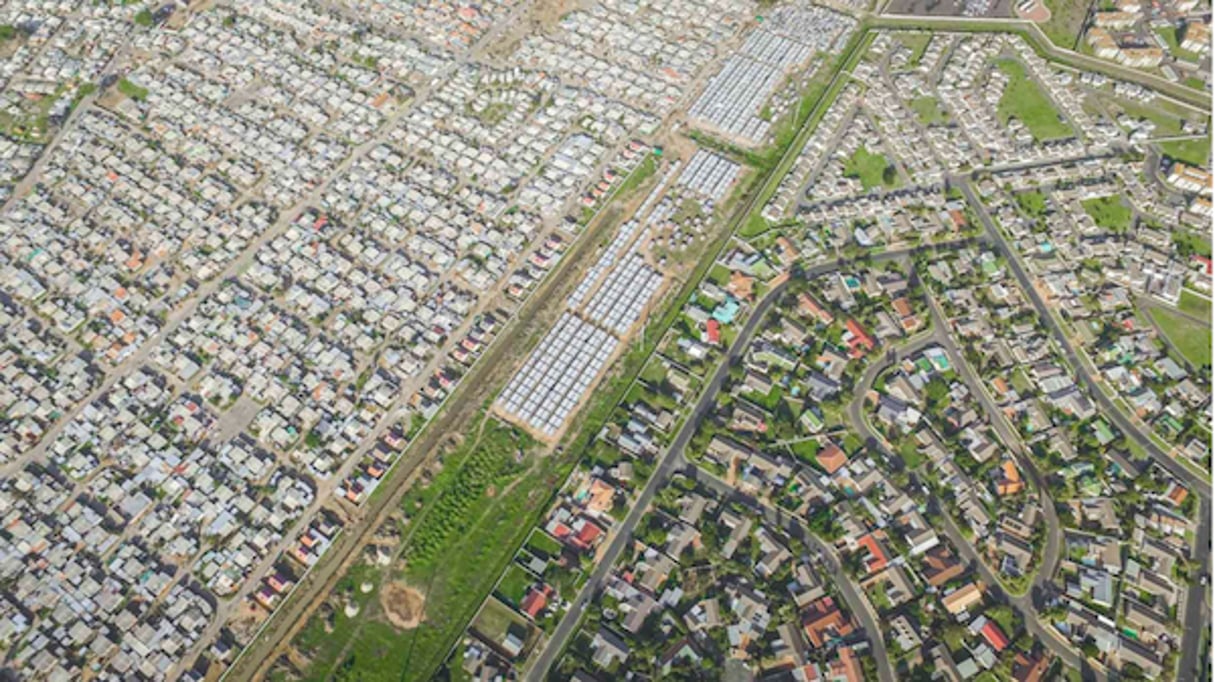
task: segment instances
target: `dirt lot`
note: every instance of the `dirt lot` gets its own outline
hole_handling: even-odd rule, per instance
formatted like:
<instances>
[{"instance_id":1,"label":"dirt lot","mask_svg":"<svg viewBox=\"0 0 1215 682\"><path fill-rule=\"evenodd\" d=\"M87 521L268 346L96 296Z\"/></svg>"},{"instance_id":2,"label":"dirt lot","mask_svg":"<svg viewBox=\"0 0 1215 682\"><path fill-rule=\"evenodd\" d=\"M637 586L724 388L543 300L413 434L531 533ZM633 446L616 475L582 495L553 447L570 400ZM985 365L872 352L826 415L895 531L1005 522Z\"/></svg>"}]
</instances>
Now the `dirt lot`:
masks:
<instances>
[{"instance_id":1,"label":"dirt lot","mask_svg":"<svg viewBox=\"0 0 1215 682\"><path fill-rule=\"evenodd\" d=\"M386 584L380 593L380 603L389 622L398 629L407 630L415 628L424 620L424 611L425 599L419 591L400 582L391 582Z\"/></svg>"}]
</instances>

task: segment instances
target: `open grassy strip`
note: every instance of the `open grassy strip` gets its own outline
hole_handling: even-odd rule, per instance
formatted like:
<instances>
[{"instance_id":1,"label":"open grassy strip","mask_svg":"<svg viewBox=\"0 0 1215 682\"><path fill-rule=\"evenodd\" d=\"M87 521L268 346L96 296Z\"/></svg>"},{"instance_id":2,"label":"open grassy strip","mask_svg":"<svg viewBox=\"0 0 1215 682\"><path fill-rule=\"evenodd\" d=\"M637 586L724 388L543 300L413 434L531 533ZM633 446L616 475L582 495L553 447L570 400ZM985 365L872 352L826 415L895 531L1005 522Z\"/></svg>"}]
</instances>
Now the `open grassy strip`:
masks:
<instances>
[{"instance_id":1,"label":"open grassy strip","mask_svg":"<svg viewBox=\"0 0 1215 682\"><path fill-rule=\"evenodd\" d=\"M1148 120L1155 124L1154 136L1174 136L1182 133L1182 123L1188 117L1159 105L1158 101L1150 105L1119 98L1111 100L1113 105L1132 118Z\"/></svg>"},{"instance_id":2,"label":"open grassy strip","mask_svg":"<svg viewBox=\"0 0 1215 682\"><path fill-rule=\"evenodd\" d=\"M1162 307L1152 306L1149 312L1156 324L1165 335L1174 348L1196 367L1203 367L1211 364L1212 352L1212 332L1209 324L1203 324L1177 312Z\"/></svg>"},{"instance_id":3,"label":"open grassy strip","mask_svg":"<svg viewBox=\"0 0 1215 682\"><path fill-rule=\"evenodd\" d=\"M657 160L655 156L648 153L635 170L629 174L619 188L618 191L621 195L626 195L642 184L645 180L654 175L657 169Z\"/></svg>"},{"instance_id":4,"label":"open grassy strip","mask_svg":"<svg viewBox=\"0 0 1215 682\"><path fill-rule=\"evenodd\" d=\"M905 32L897 34L898 41L908 48L912 53L907 63L912 66L918 66L931 41L932 34L927 32Z\"/></svg>"},{"instance_id":5,"label":"open grassy strip","mask_svg":"<svg viewBox=\"0 0 1215 682\"><path fill-rule=\"evenodd\" d=\"M1011 118L1015 118L1025 125L1035 139L1041 141L1062 138L1073 134L1071 128L1063 121L1053 103L1037 83L1033 81L1020 61L1013 59L1000 59L995 62L1000 70L1009 76L1010 80L998 104L998 113L1002 123L1007 124Z\"/></svg>"},{"instance_id":6,"label":"open grassy strip","mask_svg":"<svg viewBox=\"0 0 1215 682\"><path fill-rule=\"evenodd\" d=\"M1207 320L1208 322L1211 320L1212 306L1211 301L1202 297L1187 289L1183 289L1179 300L1178 307L1181 311L1195 317Z\"/></svg>"},{"instance_id":7,"label":"open grassy strip","mask_svg":"<svg viewBox=\"0 0 1215 682\"><path fill-rule=\"evenodd\" d=\"M126 96L134 100L140 101L145 100L149 93L147 89L125 78L118 80L117 86L118 90Z\"/></svg>"},{"instance_id":8,"label":"open grassy strip","mask_svg":"<svg viewBox=\"0 0 1215 682\"><path fill-rule=\"evenodd\" d=\"M443 470L428 487L414 486L401 503L407 513L418 512L409 530L403 555L406 567L402 579L426 596L426 618L418 628L402 633L389 626L365 628L358 633L349 655L338 665L337 672L350 671L360 679L431 680L479 608L572 469L576 448L552 455L549 461L535 463L533 455L526 454L534 444L520 431L483 415L485 432L470 453L468 444L448 458ZM647 156L611 197L627 197L658 169L655 158ZM503 462L502 433L504 429L516 443L508 459L517 465L496 472L486 468L493 461ZM359 657L359 650L374 652L371 657ZM469 428L467 433L476 433L480 421Z\"/></svg>"},{"instance_id":9,"label":"open grassy strip","mask_svg":"<svg viewBox=\"0 0 1215 682\"><path fill-rule=\"evenodd\" d=\"M401 680L427 680L432 678L515 553L572 468L572 458L552 455L552 461L539 462L530 454L517 463L518 443L501 441L501 430L516 431L502 426L491 420L473 461L463 467L439 500L423 507L422 527L415 531L404 551L406 583L423 591L426 597L426 619L413 631L395 635L391 657L396 659L391 666ZM499 468L481 466L487 448L490 452L487 462L498 462Z\"/></svg>"},{"instance_id":10,"label":"open grassy strip","mask_svg":"<svg viewBox=\"0 0 1215 682\"><path fill-rule=\"evenodd\" d=\"M1176 140L1160 143L1161 153L1167 157L1190 165L1205 166L1211 156L1211 138L1209 133L1204 136L1191 139Z\"/></svg>"},{"instance_id":11,"label":"open grassy strip","mask_svg":"<svg viewBox=\"0 0 1215 682\"><path fill-rule=\"evenodd\" d=\"M1162 37L1168 46L1168 50L1171 55L1181 60L1195 63L1201 60L1201 55L1181 48L1180 45L1179 35L1182 30L1172 25L1160 27L1155 29L1155 33Z\"/></svg>"}]
</instances>

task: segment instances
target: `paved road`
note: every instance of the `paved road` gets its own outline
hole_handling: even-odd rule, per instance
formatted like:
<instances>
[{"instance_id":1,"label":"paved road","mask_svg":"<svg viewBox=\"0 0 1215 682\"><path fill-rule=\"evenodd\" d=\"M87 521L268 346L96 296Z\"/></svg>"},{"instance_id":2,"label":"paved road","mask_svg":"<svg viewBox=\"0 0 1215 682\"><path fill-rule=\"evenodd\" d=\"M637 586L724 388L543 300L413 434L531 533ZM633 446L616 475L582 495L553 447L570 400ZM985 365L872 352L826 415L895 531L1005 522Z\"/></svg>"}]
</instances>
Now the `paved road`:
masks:
<instances>
[{"instance_id":1,"label":"paved road","mask_svg":"<svg viewBox=\"0 0 1215 682\"><path fill-rule=\"evenodd\" d=\"M1100 682L1107 677L1104 670L1096 668L1089 663L1088 659L1071 646L1056 630L1043 624L1037 617L1031 593L1019 596L1010 595L1004 592L996 576L961 532L947 511L941 510L939 516L942 520L940 527L962 555L982 576L990 591L999 599L1005 600L1020 613L1021 620L1029 633L1037 638L1067 665L1072 668L1080 671L1082 679Z\"/></svg>"},{"instance_id":2,"label":"paved road","mask_svg":"<svg viewBox=\"0 0 1215 682\"><path fill-rule=\"evenodd\" d=\"M1008 243L991 218L984 205L975 195L970 183L961 178L954 178L954 186L958 187L983 224L993 245L1002 253L1041 319L1047 326L1066 359L1102 409L1102 414L1114 422L1123 433L1144 448L1157 463L1183 482L1195 493L1209 500L1211 495L1211 480L1205 480L1181 462L1162 450L1146 435L1132 424L1125 414L1100 387L1078 354L1049 308L1045 304L1022 265L1018 254Z\"/></svg>"},{"instance_id":3,"label":"paved road","mask_svg":"<svg viewBox=\"0 0 1215 682\"><path fill-rule=\"evenodd\" d=\"M1039 639L1068 665L1081 671L1087 679L1100 679L1104 675L1086 666L1083 657L1053 629L1043 625L1038 618L1035 599L1046 593L1046 585L1058 564L1062 534L1050 500L1045 498L1045 489L1039 483L1044 505L1049 505L1053 522L1048 530L1048 542L1041 568L1035 578L1032 589L1019 596L1007 594L1001 589L999 580L974 547L963 535L947 512L943 510L940 515L944 520L943 529L952 542L980 573L984 580L997 595L1019 611L1028 631ZM871 426L865 415L864 397L880 373L895 362L910 356L932 345L939 345L945 350L972 392L981 395L973 377L967 378L969 371L947 332L944 319L934 307L932 332L894 349L886 355L884 362L875 362L866 371L854 390L854 397L848 408L848 416L853 428L860 435L873 442L884 457L890 459L898 457L886 449L884 439ZM1000 433L1010 448L1016 450L1020 442L1014 435ZM985 405L994 424L999 424L1001 415L992 411L992 406Z\"/></svg>"},{"instance_id":4,"label":"paved road","mask_svg":"<svg viewBox=\"0 0 1215 682\"><path fill-rule=\"evenodd\" d=\"M935 330L939 330L943 347L971 392L978 397L1001 441L1012 453L1021 469L1027 473L1038 495L1039 502L1046 525L1046 542L1041 565L1033 582L1034 590L1050 589L1046 584L1052 580L1060 560L1063 541L1063 535L1057 513L1044 478L1027 452L1019 435L991 396L984 382L979 378L958 348L953 338L945 332L948 323L936 299L929 292L927 296Z\"/></svg>"},{"instance_id":5,"label":"paved road","mask_svg":"<svg viewBox=\"0 0 1215 682\"><path fill-rule=\"evenodd\" d=\"M1210 575L1211 501L1211 481L1200 476L1181 462L1159 448L1148 436L1138 429L1102 390L1041 298L1023 267L1015 250L1008 244L968 182L957 182L967 201L980 218L993 243L1000 249L1017 279L1069 362L1100 406L1104 416L1114 422L1125 435L1136 442L1162 467L1187 485L1192 494L1200 495L1200 512L1192 557L1200 575ZM1189 587L1183 629L1182 653L1179 663L1180 677L1185 678L1197 669L1202 633L1210 627L1206 604L1207 587L1197 580Z\"/></svg>"},{"instance_id":6,"label":"paved road","mask_svg":"<svg viewBox=\"0 0 1215 682\"><path fill-rule=\"evenodd\" d=\"M601 585L623 549L631 539L632 533L657 491L684 464L683 452L704 416L712 406L731 365L742 356L755 332L771 305L777 302L788 286L787 281L775 287L757 303L728 352L726 359L719 364L712 377L704 386L691 413L660 460L659 464L628 515L614 530L606 550L598 557L596 568L573 601L570 611L564 616L527 673L525 679L534 682L542 680L577 628L583 609ZM917 252L937 249L960 248L976 241L968 238L941 244L899 248L870 256L872 262L882 262L904 258ZM794 275L799 278L812 279L855 263L841 258L835 261L820 263ZM883 658L886 668L889 661Z\"/></svg>"},{"instance_id":7,"label":"paved road","mask_svg":"<svg viewBox=\"0 0 1215 682\"><path fill-rule=\"evenodd\" d=\"M1210 632L1210 618L1207 600L1209 586L1204 584L1202 580L1195 579L1186 592L1182 641L1178 663L1177 679L1209 679L1210 668L1209 657L1204 655L1202 649L1203 634ZM1202 575L1209 576L1212 532L1211 503L1210 499L1202 499L1199 505L1199 524L1195 534L1196 544L1192 559L1196 562Z\"/></svg>"},{"instance_id":8,"label":"paved road","mask_svg":"<svg viewBox=\"0 0 1215 682\"><path fill-rule=\"evenodd\" d=\"M956 30L963 29L991 31L993 27L1006 27L1010 29L1021 29L1027 32L1032 43L1036 43L1052 61L1081 70L1091 71L1108 75L1153 89L1201 111L1209 107L1210 97L1207 93L1175 83L1155 74L1059 47L1051 41L1036 23L1024 20L987 17L973 18L969 17L925 16L902 14L884 14L869 18L870 28L918 29L927 30Z\"/></svg>"},{"instance_id":9,"label":"paved road","mask_svg":"<svg viewBox=\"0 0 1215 682\"><path fill-rule=\"evenodd\" d=\"M599 589L626 546L631 542L633 531L655 496L675 471L683 465L682 453L696 431L700 421L711 407L733 362L742 355L769 308L786 290L788 282L776 286L758 303L728 351L726 360L719 364L711 379L704 386L690 416L685 421L661 459L657 468L624 520L617 525L606 549L600 553L594 570L575 598L569 612L564 616L529 670L525 679L535 682L543 679L559 654L563 651L570 637L576 630L582 615L582 610Z\"/></svg>"},{"instance_id":10,"label":"paved road","mask_svg":"<svg viewBox=\"0 0 1215 682\"><path fill-rule=\"evenodd\" d=\"M741 502L751 508L760 512L769 524L786 530L792 536L805 542L813 548L827 569L851 613L860 620L874 657L880 682L893 682L896 678L886 649L881 619L868 598L859 589L853 580L843 569L843 563L836 549L816 536L805 524L800 516L764 503L753 497L742 493L719 478L693 464L689 464L686 470L689 476L712 489L722 498Z\"/></svg>"}]
</instances>

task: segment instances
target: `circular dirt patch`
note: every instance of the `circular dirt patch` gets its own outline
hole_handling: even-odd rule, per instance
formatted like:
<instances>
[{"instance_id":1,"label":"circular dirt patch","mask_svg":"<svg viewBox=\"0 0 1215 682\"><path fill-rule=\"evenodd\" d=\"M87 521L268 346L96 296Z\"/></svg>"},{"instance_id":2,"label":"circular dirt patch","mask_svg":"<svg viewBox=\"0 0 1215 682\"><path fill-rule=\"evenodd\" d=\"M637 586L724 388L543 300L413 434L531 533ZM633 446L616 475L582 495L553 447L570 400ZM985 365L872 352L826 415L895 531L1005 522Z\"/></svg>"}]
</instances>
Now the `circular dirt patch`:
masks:
<instances>
[{"instance_id":1,"label":"circular dirt patch","mask_svg":"<svg viewBox=\"0 0 1215 682\"><path fill-rule=\"evenodd\" d=\"M400 629L414 629L422 622L424 615L424 597L420 592L400 582L390 582L380 591L380 599L382 607L390 623Z\"/></svg>"}]
</instances>

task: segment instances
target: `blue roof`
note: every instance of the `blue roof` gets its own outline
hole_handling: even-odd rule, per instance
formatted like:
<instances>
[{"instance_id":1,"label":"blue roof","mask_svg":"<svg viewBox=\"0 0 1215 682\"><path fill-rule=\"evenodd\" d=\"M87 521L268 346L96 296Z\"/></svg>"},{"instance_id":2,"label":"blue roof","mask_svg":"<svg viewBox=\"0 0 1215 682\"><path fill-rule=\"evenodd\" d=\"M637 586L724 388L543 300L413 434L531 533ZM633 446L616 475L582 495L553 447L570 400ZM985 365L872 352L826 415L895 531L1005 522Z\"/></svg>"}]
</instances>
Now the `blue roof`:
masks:
<instances>
[{"instance_id":1,"label":"blue roof","mask_svg":"<svg viewBox=\"0 0 1215 682\"><path fill-rule=\"evenodd\" d=\"M712 317L719 322L723 324L731 324L740 309L740 304L733 297L728 297L714 309L712 313Z\"/></svg>"}]
</instances>

